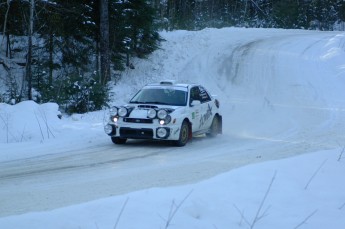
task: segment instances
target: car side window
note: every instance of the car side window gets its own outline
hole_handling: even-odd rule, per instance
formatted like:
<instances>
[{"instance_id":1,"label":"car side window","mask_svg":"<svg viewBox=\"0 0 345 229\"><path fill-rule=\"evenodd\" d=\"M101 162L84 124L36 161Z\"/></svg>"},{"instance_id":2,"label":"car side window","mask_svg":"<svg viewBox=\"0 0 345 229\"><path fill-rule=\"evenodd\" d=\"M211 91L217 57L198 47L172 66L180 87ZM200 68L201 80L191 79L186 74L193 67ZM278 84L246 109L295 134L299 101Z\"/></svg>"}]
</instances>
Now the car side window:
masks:
<instances>
[{"instance_id":1,"label":"car side window","mask_svg":"<svg viewBox=\"0 0 345 229\"><path fill-rule=\"evenodd\" d=\"M199 86L199 91L200 93L199 96L202 104L203 103L211 101L211 97L210 96L206 90L206 89L201 86Z\"/></svg>"},{"instance_id":2,"label":"car side window","mask_svg":"<svg viewBox=\"0 0 345 229\"><path fill-rule=\"evenodd\" d=\"M200 92L199 87L193 87L192 89L191 87L190 94L190 103L195 100L199 100L201 103Z\"/></svg>"}]
</instances>

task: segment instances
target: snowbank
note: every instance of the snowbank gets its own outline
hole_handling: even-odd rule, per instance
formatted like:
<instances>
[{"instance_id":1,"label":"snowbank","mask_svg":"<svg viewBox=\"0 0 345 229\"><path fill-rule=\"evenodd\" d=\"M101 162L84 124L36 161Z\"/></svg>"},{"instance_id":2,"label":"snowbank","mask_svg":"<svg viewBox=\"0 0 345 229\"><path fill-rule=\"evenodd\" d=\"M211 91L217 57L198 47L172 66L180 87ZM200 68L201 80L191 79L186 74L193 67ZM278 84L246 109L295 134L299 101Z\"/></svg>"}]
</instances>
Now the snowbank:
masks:
<instances>
[{"instance_id":1,"label":"snowbank","mask_svg":"<svg viewBox=\"0 0 345 229\"><path fill-rule=\"evenodd\" d=\"M99 200L45 212L36 212L4 218L0 218L0 228L26 228L45 229L78 228L89 229L100 228L104 229L117 228L134 229L171 228L185 229L224 228L254 228L258 229L277 228L285 229L297 228L310 229L323 228L342 229L345 224L345 183L343 177L345 173L345 158L340 154L341 150L319 152L284 160L268 162L244 167L195 184L168 188L153 188L128 194Z\"/></svg>"},{"instance_id":2,"label":"snowbank","mask_svg":"<svg viewBox=\"0 0 345 229\"><path fill-rule=\"evenodd\" d=\"M35 140L39 139L42 141L46 139L56 138L55 137L59 130L61 122L59 118L61 114L58 109L58 105L55 103L47 103L40 105L32 101L25 101L14 105L10 105L2 103L0 105L0 143L16 143L29 141L35 139Z\"/></svg>"}]
</instances>

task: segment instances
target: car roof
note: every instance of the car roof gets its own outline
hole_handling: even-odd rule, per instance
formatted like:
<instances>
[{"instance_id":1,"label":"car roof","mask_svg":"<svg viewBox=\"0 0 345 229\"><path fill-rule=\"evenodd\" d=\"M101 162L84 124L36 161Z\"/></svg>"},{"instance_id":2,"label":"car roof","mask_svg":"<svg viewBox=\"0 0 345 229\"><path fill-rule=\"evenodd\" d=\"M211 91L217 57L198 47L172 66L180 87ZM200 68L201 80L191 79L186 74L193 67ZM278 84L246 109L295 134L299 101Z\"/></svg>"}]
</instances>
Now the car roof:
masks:
<instances>
[{"instance_id":1,"label":"car roof","mask_svg":"<svg viewBox=\"0 0 345 229\"><path fill-rule=\"evenodd\" d=\"M176 83L176 81L172 80L164 80L157 83L153 83L145 85L148 86L153 86L166 88L169 87L176 88L180 87L187 88L191 86L198 86L197 84L191 83Z\"/></svg>"}]
</instances>

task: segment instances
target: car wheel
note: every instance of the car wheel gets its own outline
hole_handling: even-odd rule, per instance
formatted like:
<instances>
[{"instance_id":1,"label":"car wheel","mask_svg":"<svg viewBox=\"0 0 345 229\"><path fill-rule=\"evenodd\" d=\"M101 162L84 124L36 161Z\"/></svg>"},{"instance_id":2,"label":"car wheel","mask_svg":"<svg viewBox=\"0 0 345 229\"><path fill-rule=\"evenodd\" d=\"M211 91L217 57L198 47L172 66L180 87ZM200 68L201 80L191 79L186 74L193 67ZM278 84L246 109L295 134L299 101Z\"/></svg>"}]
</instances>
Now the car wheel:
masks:
<instances>
[{"instance_id":1,"label":"car wheel","mask_svg":"<svg viewBox=\"0 0 345 229\"><path fill-rule=\"evenodd\" d=\"M190 132L189 126L187 121L183 121L182 125L181 126L179 138L179 140L175 141L175 145L181 147L179 146L183 146L188 142L189 138L189 130Z\"/></svg>"},{"instance_id":2,"label":"car wheel","mask_svg":"<svg viewBox=\"0 0 345 229\"><path fill-rule=\"evenodd\" d=\"M127 140L126 138L112 137L111 138L111 139L114 144L125 144Z\"/></svg>"},{"instance_id":3,"label":"car wheel","mask_svg":"<svg viewBox=\"0 0 345 229\"><path fill-rule=\"evenodd\" d=\"M212 124L211 124L209 133L205 134L210 137L214 137L218 134L220 133L221 125L220 119L219 118L216 114L213 119Z\"/></svg>"}]
</instances>

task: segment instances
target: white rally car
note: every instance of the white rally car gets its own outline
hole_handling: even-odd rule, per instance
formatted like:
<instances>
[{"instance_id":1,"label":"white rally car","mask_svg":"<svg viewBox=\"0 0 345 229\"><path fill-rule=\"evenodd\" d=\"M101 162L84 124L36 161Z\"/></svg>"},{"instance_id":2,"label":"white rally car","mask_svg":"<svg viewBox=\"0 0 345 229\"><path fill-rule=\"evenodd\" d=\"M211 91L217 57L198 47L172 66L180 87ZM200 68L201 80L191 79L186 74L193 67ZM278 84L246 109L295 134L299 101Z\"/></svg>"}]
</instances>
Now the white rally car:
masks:
<instances>
[{"instance_id":1,"label":"white rally car","mask_svg":"<svg viewBox=\"0 0 345 229\"><path fill-rule=\"evenodd\" d=\"M205 88L196 84L177 84L173 81L168 80L155 84L150 84L145 86L130 100L128 104L111 108L109 122L104 126L105 133L109 135L114 144L124 144L129 139L143 139L166 140L171 141L177 146L183 146L194 136L202 134L209 136L214 136L222 133L222 117L219 110L219 101L209 94Z\"/></svg>"}]
</instances>

